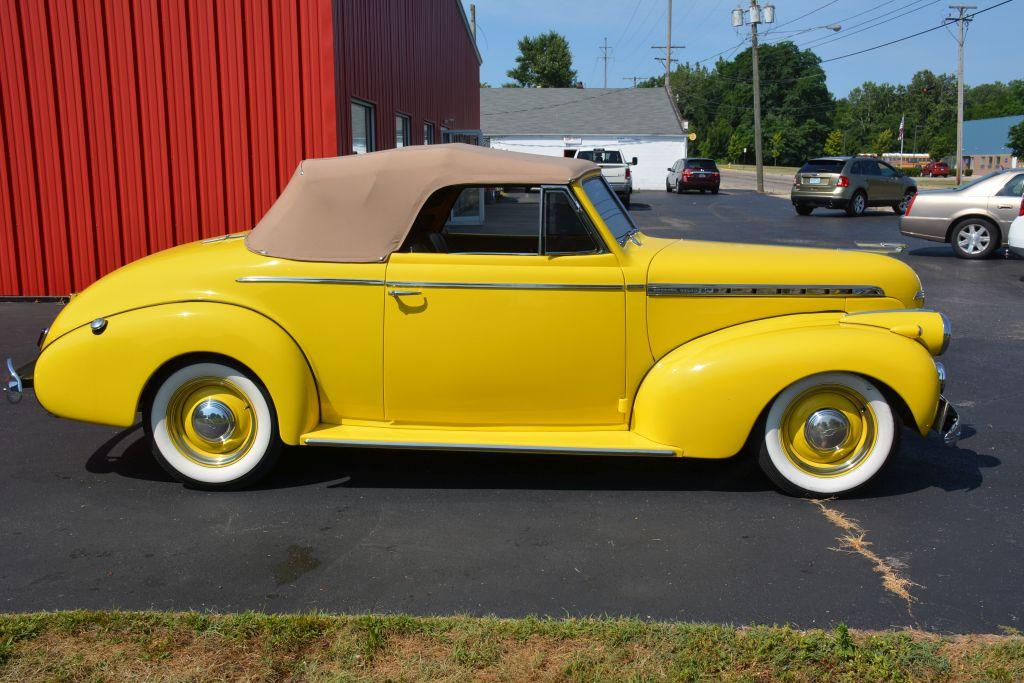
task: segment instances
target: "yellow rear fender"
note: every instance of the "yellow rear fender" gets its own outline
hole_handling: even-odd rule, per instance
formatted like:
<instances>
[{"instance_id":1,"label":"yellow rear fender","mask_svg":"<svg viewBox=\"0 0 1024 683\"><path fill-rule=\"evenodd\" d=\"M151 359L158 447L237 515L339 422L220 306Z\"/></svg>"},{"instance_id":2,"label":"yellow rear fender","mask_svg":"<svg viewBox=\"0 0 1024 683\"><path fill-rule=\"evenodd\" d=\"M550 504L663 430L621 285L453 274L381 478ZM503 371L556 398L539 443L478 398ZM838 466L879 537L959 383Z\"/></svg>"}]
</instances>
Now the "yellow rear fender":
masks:
<instances>
[{"instance_id":1,"label":"yellow rear fender","mask_svg":"<svg viewBox=\"0 0 1024 683\"><path fill-rule=\"evenodd\" d=\"M739 325L693 340L669 352L654 365L638 389L632 417L632 429L639 435L656 442L680 448L685 456L712 458L729 457L739 452L762 412L783 389L802 378L822 372L841 371L859 374L876 383L898 403L892 407L913 423L921 434L926 434L934 419L939 392L938 374L931 355L924 345L883 328L864 325L839 325L842 314L828 313L775 318Z\"/></svg>"},{"instance_id":2,"label":"yellow rear fender","mask_svg":"<svg viewBox=\"0 0 1024 683\"><path fill-rule=\"evenodd\" d=\"M298 444L299 436L315 427L319 421L317 387L307 359L293 338L274 321L246 307L215 302L182 302L135 309L107 317L104 331L96 335L88 324L76 328L49 342L37 361L34 380L38 400L49 412L62 417L117 426L131 426L148 383L168 364L195 354L212 354L232 360L250 370L266 386L277 412L281 439L287 444Z\"/></svg>"}]
</instances>

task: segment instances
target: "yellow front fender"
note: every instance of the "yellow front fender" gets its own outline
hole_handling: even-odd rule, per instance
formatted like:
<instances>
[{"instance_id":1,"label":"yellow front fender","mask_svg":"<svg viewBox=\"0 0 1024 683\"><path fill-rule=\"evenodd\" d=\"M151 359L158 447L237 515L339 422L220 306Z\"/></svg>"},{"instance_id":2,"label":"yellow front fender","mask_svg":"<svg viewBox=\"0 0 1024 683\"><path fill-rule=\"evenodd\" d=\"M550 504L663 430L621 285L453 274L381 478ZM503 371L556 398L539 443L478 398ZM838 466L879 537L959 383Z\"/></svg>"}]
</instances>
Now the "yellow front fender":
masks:
<instances>
[{"instance_id":1,"label":"yellow front fender","mask_svg":"<svg viewBox=\"0 0 1024 683\"><path fill-rule=\"evenodd\" d=\"M34 379L37 398L48 411L61 417L117 426L133 424L143 390L154 373L169 361L190 354L217 354L234 360L252 370L268 389L276 408L282 441L296 445L300 435L312 429L320 421L316 385L307 360L295 341L275 322L251 309L229 304L192 301L141 308L109 316L103 333L95 335L88 325L78 327L49 342L37 361Z\"/></svg>"},{"instance_id":2,"label":"yellow front fender","mask_svg":"<svg viewBox=\"0 0 1024 683\"><path fill-rule=\"evenodd\" d=\"M844 371L859 374L889 387L906 405L917 429L925 435L933 422L939 394L937 369L928 350L921 344L881 328L864 325L839 325L842 314L827 313L778 317L739 325L691 341L669 352L653 366L638 390L632 418L632 430L645 438L682 449L684 456L714 458L728 457L739 452L759 416L781 390L801 378L826 371Z\"/></svg>"}]
</instances>

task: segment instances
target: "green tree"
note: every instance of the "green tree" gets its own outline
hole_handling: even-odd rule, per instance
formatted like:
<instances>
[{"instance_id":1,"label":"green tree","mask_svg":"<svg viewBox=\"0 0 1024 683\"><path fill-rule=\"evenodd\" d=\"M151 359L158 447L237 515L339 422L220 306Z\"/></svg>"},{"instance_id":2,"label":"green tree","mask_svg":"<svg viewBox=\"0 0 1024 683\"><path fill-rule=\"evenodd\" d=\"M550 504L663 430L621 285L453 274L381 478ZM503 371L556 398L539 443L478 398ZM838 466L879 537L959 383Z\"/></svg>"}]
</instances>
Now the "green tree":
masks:
<instances>
[{"instance_id":1,"label":"green tree","mask_svg":"<svg viewBox=\"0 0 1024 683\"><path fill-rule=\"evenodd\" d=\"M1010 148L1015 156L1020 157L1024 157L1024 121L1010 128L1007 144Z\"/></svg>"},{"instance_id":2,"label":"green tree","mask_svg":"<svg viewBox=\"0 0 1024 683\"><path fill-rule=\"evenodd\" d=\"M746 161L746 157L751 153L753 145L751 131L746 128L741 128L733 131L729 139L726 152L726 155L729 161L743 163Z\"/></svg>"},{"instance_id":3,"label":"green tree","mask_svg":"<svg viewBox=\"0 0 1024 683\"><path fill-rule=\"evenodd\" d=\"M880 156L884 153L889 151L894 138L893 130L887 128L879 132L875 137L873 142L871 151L876 155Z\"/></svg>"},{"instance_id":4,"label":"green tree","mask_svg":"<svg viewBox=\"0 0 1024 683\"><path fill-rule=\"evenodd\" d=\"M770 136L768 140L768 150L769 154L772 158L775 165L778 165L778 159L784 151L784 134L782 130L775 130Z\"/></svg>"},{"instance_id":5,"label":"green tree","mask_svg":"<svg viewBox=\"0 0 1024 683\"><path fill-rule=\"evenodd\" d=\"M577 72L572 69L572 58L568 42L565 37L553 30L533 37L525 36L517 42L520 54L516 57L516 67L506 73L521 87L573 87L577 79Z\"/></svg>"},{"instance_id":6,"label":"green tree","mask_svg":"<svg viewBox=\"0 0 1024 683\"><path fill-rule=\"evenodd\" d=\"M844 154L844 142L842 130L834 130L829 133L824 146L824 151L825 155L836 156Z\"/></svg>"},{"instance_id":7,"label":"green tree","mask_svg":"<svg viewBox=\"0 0 1024 683\"><path fill-rule=\"evenodd\" d=\"M796 164L813 155L819 154L829 131L835 101L827 89L819 58L812 52L800 49L790 41L762 46L759 51L762 80L763 141L769 157L774 157L771 137L781 131L781 144L776 161L783 164ZM706 133L700 146L701 154L739 159L745 146L752 151L752 55L749 48L730 61L722 59L712 66L684 64L672 71L670 79L681 116ZM662 86L662 77L650 79L641 85ZM739 143L745 136L746 144Z\"/></svg>"}]
</instances>

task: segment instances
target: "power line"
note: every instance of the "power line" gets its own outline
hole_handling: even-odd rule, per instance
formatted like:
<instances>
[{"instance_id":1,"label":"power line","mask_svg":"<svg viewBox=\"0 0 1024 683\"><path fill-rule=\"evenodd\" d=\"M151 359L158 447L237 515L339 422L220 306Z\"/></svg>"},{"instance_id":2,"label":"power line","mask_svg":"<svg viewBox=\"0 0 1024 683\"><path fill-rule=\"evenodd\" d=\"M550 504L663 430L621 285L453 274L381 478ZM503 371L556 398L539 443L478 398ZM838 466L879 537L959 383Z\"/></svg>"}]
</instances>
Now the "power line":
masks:
<instances>
[{"instance_id":1,"label":"power line","mask_svg":"<svg viewBox=\"0 0 1024 683\"><path fill-rule=\"evenodd\" d=\"M827 63L869 52L940 29L951 23L955 23L955 21L944 21L943 23L928 29L926 29L910 35L867 48L824 60L821 63ZM1003 0L1003 1L964 16L968 20L972 19L978 15L1007 4L1015 0Z\"/></svg>"},{"instance_id":2,"label":"power line","mask_svg":"<svg viewBox=\"0 0 1024 683\"><path fill-rule=\"evenodd\" d=\"M790 25L799 21L809 16L838 2L840 0L831 0L790 21L779 24L775 27L764 32L765 36L778 32L781 27Z\"/></svg>"},{"instance_id":3,"label":"power line","mask_svg":"<svg viewBox=\"0 0 1024 683\"><path fill-rule=\"evenodd\" d=\"M622 40L625 36L629 29L635 17L640 6L640 0L635 0L635 4L632 12L623 30L618 39L614 42L613 47L618 47Z\"/></svg>"},{"instance_id":4,"label":"power line","mask_svg":"<svg viewBox=\"0 0 1024 683\"><path fill-rule=\"evenodd\" d=\"M813 38L800 46L810 49L842 40L916 12L944 1L942 0L929 0L923 4L896 15L883 20L881 18L893 14L923 0L915 0L915 2L866 20L849 28L857 28L857 31L841 31L839 36L828 38Z\"/></svg>"}]
</instances>

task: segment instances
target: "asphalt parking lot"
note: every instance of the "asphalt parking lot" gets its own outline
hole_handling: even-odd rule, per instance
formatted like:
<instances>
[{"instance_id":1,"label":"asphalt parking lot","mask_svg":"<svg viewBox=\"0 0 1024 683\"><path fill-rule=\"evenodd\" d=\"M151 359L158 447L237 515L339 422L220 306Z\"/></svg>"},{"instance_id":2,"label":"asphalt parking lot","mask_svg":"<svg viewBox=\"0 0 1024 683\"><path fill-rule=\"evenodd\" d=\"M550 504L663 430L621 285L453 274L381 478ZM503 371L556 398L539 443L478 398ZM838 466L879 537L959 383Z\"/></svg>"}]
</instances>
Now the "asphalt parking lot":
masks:
<instances>
[{"instance_id":1,"label":"asphalt parking lot","mask_svg":"<svg viewBox=\"0 0 1024 683\"><path fill-rule=\"evenodd\" d=\"M904 241L911 247L903 257L921 275L930 306L946 313L953 322L953 344L943 359L951 376L946 390L967 424L966 437L954 449L905 431L902 453L871 487L854 498L829 502L826 509L856 519L869 545L854 553L838 539L845 533L818 505L778 494L749 461L710 462L311 449L289 449L277 471L257 489L231 493L194 492L170 480L150 457L139 427L122 431L49 418L31 397L18 406L0 405L0 611L84 608L247 610L520 615L618 615L742 624L761 622L827 627L839 622L862 628L909 626L945 632L996 632L1002 627L1024 628L1024 281L1024 259L961 262L945 246L900 238L891 210L874 210L857 220L829 210L798 218L785 199L755 195L728 177L722 195L636 193L632 210L639 223L654 234L713 240L851 248L854 241ZM0 303L0 350L25 358L33 351L36 335L57 313L53 303ZM909 581L909 600L884 587L884 567Z\"/></svg>"}]
</instances>

